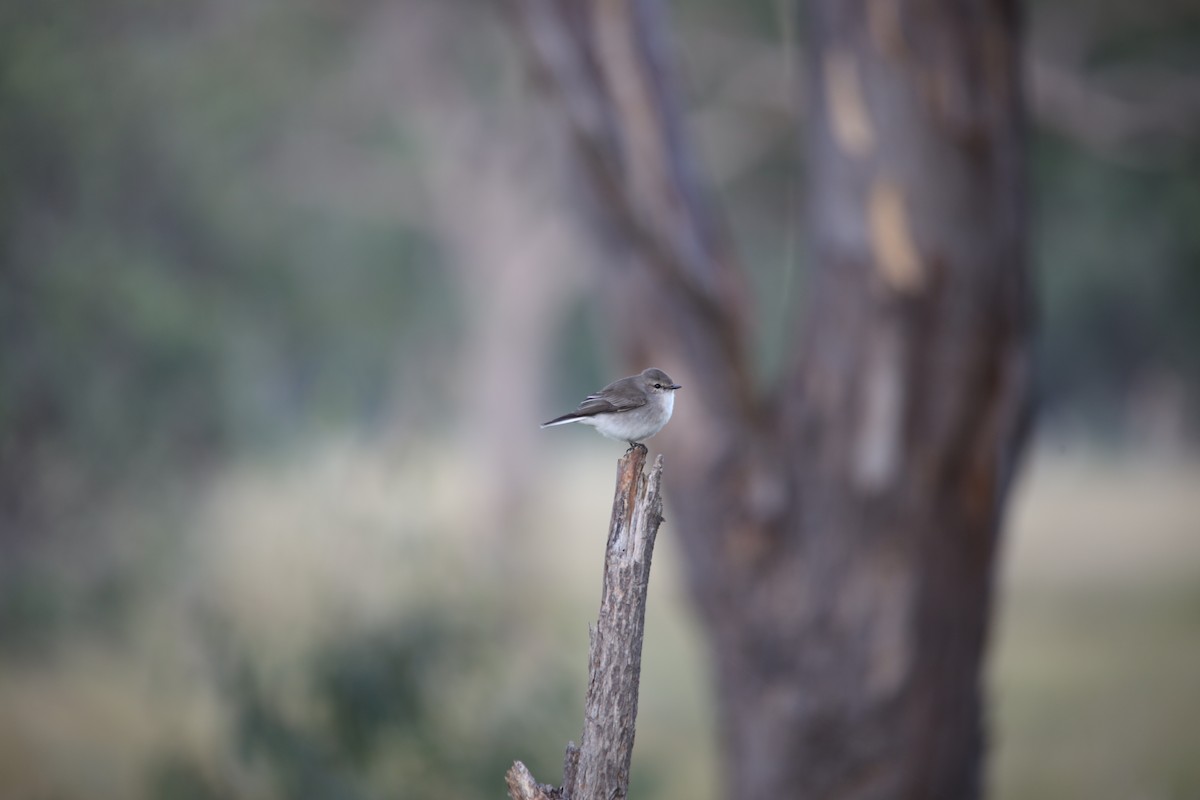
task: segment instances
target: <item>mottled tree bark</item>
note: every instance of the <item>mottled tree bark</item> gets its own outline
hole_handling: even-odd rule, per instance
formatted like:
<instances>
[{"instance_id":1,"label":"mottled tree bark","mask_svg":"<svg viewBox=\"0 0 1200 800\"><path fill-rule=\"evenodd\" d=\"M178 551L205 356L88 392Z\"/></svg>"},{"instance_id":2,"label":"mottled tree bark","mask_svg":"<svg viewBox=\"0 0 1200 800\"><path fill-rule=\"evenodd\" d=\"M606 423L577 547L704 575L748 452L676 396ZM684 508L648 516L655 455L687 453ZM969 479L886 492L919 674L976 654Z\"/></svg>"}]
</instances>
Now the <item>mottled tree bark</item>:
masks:
<instances>
[{"instance_id":1,"label":"mottled tree bark","mask_svg":"<svg viewBox=\"0 0 1200 800\"><path fill-rule=\"evenodd\" d=\"M1024 248L1024 154L1015 3L1005 0L814 0L808 4L808 224L813 244L807 311L796 327L795 359L773 390L757 392L744 343L748 337L744 279L704 198L682 128L656 0L512 0L541 76L555 89L622 249L609 278L613 315L632 363L661 365L689 389L660 440L674 458L668 487L688 563L689 585L712 648L729 798L973 798L980 793L984 744L981 668L988 634L997 535L1027 416L1029 303Z\"/></svg>"},{"instance_id":2,"label":"mottled tree bark","mask_svg":"<svg viewBox=\"0 0 1200 800\"><path fill-rule=\"evenodd\" d=\"M660 454L649 473L643 472L648 452L643 445L636 445L620 459L605 558L600 611L596 626L591 629L589 683L585 701L584 725L579 747L569 743L565 757L563 782L560 788L538 784L523 763L517 761L506 776L511 800L621 800L627 796L637 713L646 603L653 550L662 515L661 480L664 460Z\"/></svg>"}]
</instances>

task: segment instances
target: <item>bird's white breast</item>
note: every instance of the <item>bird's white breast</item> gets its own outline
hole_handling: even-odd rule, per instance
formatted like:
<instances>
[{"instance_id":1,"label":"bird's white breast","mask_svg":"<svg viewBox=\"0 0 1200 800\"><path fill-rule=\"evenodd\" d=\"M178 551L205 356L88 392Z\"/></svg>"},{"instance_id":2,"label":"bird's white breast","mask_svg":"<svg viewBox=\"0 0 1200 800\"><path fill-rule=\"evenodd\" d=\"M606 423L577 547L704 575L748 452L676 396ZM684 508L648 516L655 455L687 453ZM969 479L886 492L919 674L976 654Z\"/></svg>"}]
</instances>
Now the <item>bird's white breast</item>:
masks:
<instances>
[{"instance_id":1,"label":"bird's white breast","mask_svg":"<svg viewBox=\"0 0 1200 800\"><path fill-rule=\"evenodd\" d=\"M646 405L624 412L598 415L586 424L592 424L602 435L614 439L626 441L640 441L656 434L669 420L673 411L674 397L672 391L651 395Z\"/></svg>"}]
</instances>

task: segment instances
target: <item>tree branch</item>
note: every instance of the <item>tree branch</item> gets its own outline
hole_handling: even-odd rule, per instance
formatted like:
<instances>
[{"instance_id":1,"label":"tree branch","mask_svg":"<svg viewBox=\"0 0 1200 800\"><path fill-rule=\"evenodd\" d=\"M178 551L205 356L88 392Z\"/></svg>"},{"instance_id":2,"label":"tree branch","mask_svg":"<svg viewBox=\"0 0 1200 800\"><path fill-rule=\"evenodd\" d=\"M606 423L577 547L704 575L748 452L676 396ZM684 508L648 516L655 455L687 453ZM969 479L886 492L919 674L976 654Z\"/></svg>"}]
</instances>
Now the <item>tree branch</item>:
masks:
<instances>
[{"instance_id":1,"label":"tree branch","mask_svg":"<svg viewBox=\"0 0 1200 800\"><path fill-rule=\"evenodd\" d=\"M747 417L757 408L745 345L748 290L722 226L701 186L696 161L686 139L678 94L670 70L661 3L642 0L509 0L518 28L526 39L538 76L551 88L568 121L589 176L608 215L636 247L635 287L622 287L621 296L635 298L627 321L639 342L653 341L686 370L685 385L694 386L724 416Z\"/></svg>"},{"instance_id":2,"label":"tree branch","mask_svg":"<svg viewBox=\"0 0 1200 800\"><path fill-rule=\"evenodd\" d=\"M1141 90L1126 97L1102 81L1089 77L1080 67L1058 64L1046 58L1029 57L1027 65L1032 112L1037 122L1100 156L1126 165L1160 167L1176 164L1195 138L1200 124L1200 82L1147 71L1131 83Z\"/></svg>"},{"instance_id":3,"label":"tree branch","mask_svg":"<svg viewBox=\"0 0 1200 800\"><path fill-rule=\"evenodd\" d=\"M636 720L649 571L658 528L663 519L660 489L663 462L660 454L648 475L643 470L648 453L644 446L636 445L620 459L605 559L602 596L598 622L591 632L589 683L585 703L584 727L580 745L567 744L562 788L538 784L523 763L516 761L506 776L511 800L618 800L627 796Z\"/></svg>"}]
</instances>

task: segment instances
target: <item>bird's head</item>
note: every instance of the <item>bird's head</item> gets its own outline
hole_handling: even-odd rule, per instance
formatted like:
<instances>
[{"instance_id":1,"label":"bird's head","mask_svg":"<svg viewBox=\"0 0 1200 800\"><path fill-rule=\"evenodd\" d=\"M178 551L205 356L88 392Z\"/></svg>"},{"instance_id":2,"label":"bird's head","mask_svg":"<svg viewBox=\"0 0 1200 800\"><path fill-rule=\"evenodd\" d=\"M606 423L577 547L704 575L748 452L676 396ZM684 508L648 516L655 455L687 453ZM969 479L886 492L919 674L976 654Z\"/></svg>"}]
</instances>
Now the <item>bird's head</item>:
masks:
<instances>
[{"instance_id":1,"label":"bird's head","mask_svg":"<svg viewBox=\"0 0 1200 800\"><path fill-rule=\"evenodd\" d=\"M643 387L647 393L651 394L660 393L667 393L681 388L681 386L673 381L666 373L659 369L655 368L650 368L643 371L639 376Z\"/></svg>"}]
</instances>

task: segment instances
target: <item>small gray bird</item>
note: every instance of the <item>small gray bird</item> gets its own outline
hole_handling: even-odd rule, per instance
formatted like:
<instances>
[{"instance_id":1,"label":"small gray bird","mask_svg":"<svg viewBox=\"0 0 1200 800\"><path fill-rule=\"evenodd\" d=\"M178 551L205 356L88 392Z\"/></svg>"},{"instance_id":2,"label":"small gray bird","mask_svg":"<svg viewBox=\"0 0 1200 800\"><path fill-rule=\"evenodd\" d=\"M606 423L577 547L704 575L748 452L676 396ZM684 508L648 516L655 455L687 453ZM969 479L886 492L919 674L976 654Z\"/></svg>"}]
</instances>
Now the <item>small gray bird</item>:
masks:
<instances>
[{"instance_id":1,"label":"small gray bird","mask_svg":"<svg viewBox=\"0 0 1200 800\"><path fill-rule=\"evenodd\" d=\"M542 424L542 428L576 422L593 426L605 437L628 442L631 448L637 443L654 435L665 426L673 412L675 390L681 388L662 370L650 368L637 375L623 378L588 396L576 410Z\"/></svg>"}]
</instances>

